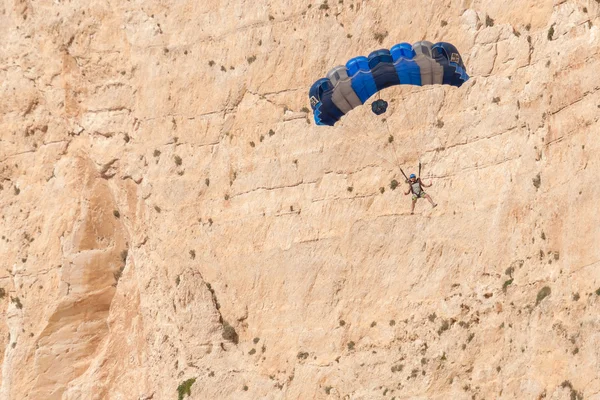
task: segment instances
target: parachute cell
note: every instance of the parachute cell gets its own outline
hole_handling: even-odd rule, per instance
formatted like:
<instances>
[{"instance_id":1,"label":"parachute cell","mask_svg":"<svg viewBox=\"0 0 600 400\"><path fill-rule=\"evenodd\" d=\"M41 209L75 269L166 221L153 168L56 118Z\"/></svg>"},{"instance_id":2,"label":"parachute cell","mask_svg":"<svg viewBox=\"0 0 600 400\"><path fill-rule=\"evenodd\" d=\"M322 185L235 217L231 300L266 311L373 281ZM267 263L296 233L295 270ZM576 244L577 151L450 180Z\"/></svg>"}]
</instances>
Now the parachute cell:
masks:
<instances>
[{"instance_id":1,"label":"parachute cell","mask_svg":"<svg viewBox=\"0 0 600 400\"><path fill-rule=\"evenodd\" d=\"M365 57L357 57L348 61L346 65L348 75L351 79L353 89L363 104L369 97L370 97L377 92L377 87L369 67L369 60Z\"/></svg>"},{"instance_id":2,"label":"parachute cell","mask_svg":"<svg viewBox=\"0 0 600 400\"><path fill-rule=\"evenodd\" d=\"M393 63L393 59L389 50L381 49L383 50L378 50L371 53L368 58L371 71L378 91L388 87L400 84L400 80Z\"/></svg>"},{"instance_id":3,"label":"parachute cell","mask_svg":"<svg viewBox=\"0 0 600 400\"><path fill-rule=\"evenodd\" d=\"M309 92L310 103L314 113L315 122L319 125L333 125L354 108L365 103L368 99L379 91L391 86L402 84L416 85L445 84L459 87L469 79L460 54L454 45L444 42L433 44L427 41L421 41L412 45L408 43L399 43L389 50L385 49L376 50L367 57L361 56L350 59L345 66L338 66L329 71L326 78L319 79L312 86ZM384 111L386 107L372 106L373 111L378 115Z\"/></svg>"}]
</instances>

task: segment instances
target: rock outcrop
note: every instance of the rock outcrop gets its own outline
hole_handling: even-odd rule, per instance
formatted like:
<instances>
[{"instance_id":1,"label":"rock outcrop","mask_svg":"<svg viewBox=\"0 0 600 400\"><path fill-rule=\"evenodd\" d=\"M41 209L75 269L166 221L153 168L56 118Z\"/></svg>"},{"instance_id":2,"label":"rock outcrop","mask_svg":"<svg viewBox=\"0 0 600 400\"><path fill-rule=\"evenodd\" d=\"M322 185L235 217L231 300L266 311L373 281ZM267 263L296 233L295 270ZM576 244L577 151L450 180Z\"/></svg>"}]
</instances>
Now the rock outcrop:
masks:
<instances>
[{"instance_id":1,"label":"rock outcrop","mask_svg":"<svg viewBox=\"0 0 600 400\"><path fill-rule=\"evenodd\" d=\"M1 399L238 399L575 399L600 397L600 289L599 138L600 4L596 1L434 1L417 5L408 1L271 2L258 0L60 2L8 0L0 5L0 301ZM424 39L456 43L472 78L463 87L392 87L381 93L390 106L383 119L362 106L332 128L315 126L308 108L307 88L330 68L375 49ZM413 216L399 169L414 171L420 161L437 208L420 201Z\"/></svg>"}]
</instances>

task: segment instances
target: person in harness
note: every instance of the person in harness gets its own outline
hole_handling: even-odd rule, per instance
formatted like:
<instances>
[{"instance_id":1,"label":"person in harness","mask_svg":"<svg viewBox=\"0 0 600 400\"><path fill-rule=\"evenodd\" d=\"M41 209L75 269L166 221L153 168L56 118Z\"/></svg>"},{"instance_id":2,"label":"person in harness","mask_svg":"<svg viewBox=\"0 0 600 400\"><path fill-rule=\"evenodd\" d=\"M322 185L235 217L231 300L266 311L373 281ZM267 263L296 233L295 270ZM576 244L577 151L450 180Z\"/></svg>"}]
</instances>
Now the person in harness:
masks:
<instances>
[{"instance_id":1,"label":"person in harness","mask_svg":"<svg viewBox=\"0 0 600 400\"><path fill-rule=\"evenodd\" d=\"M415 174L411 174L407 182L409 185L409 190L403 194L407 195L412 192L412 201L411 214L414 214L414 210L416 203L419 198L426 198L431 204L434 209L437 205L433 201L429 195L424 192L423 187L428 187L432 186L432 183L426 185L422 182L420 178L417 178Z\"/></svg>"}]
</instances>

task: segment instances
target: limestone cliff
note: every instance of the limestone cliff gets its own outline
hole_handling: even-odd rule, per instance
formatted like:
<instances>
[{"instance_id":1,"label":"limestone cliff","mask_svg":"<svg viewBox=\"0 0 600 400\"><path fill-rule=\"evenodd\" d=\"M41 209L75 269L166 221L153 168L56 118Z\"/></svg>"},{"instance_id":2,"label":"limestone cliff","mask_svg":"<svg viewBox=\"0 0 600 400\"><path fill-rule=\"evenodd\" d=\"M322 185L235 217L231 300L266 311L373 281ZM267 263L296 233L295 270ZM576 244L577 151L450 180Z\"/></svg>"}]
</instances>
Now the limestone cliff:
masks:
<instances>
[{"instance_id":1,"label":"limestone cliff","mask_svg":"<svg viewBox=\"0 0 600 400\"><path fill-rule=\"evenodd\" d=\"M162 1L95 1L6 0L0 4L0 299L1 399L287 399L600 399L600 220L599 205L600 3L589 0L433 1L429 2L354 0L320 2L248 0ZM365 107L355 110L334 127L316 127L308 110L307 88L330 68L374 49L426 39L451 41L459 48L472 78L461 87L394 87L381 93L390 105L384 122ZM411 217L410 200L390 183L402 179L398 166L413 172L420 161L437 209L421 201Z\"/></svg>"}]
</instances>

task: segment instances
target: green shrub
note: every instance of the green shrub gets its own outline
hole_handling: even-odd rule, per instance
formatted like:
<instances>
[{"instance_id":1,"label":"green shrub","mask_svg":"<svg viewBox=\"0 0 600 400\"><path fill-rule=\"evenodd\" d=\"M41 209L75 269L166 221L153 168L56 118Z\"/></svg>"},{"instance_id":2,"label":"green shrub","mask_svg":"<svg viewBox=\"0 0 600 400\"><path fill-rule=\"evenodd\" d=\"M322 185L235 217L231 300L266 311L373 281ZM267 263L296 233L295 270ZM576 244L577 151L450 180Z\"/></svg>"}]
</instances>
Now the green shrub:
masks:
<instances>
[{"instance_id":1,"label":"green shrub","mask_svg":"<svg viewBox=\"0 0 600 400\"><path fill-rule=\"evenodd\" d=\"M538 293L536 299L536 305L537 305L544 299L551 294L551 290L548 286L544 286Z\"/></svg>"},{"instance_id":2,"label":"green shrub","mask_svg":"<svg viewBox=\"0 0 600 400\"><path fill-rule=\"evenodd\" d=\"M182 400L184 399L184 395L190 396L191 394L191 386L195 383L196 379L197 378L190 378L179 385L177 389L178 395L178 400Z\"/></svg>"}]
</instances>

